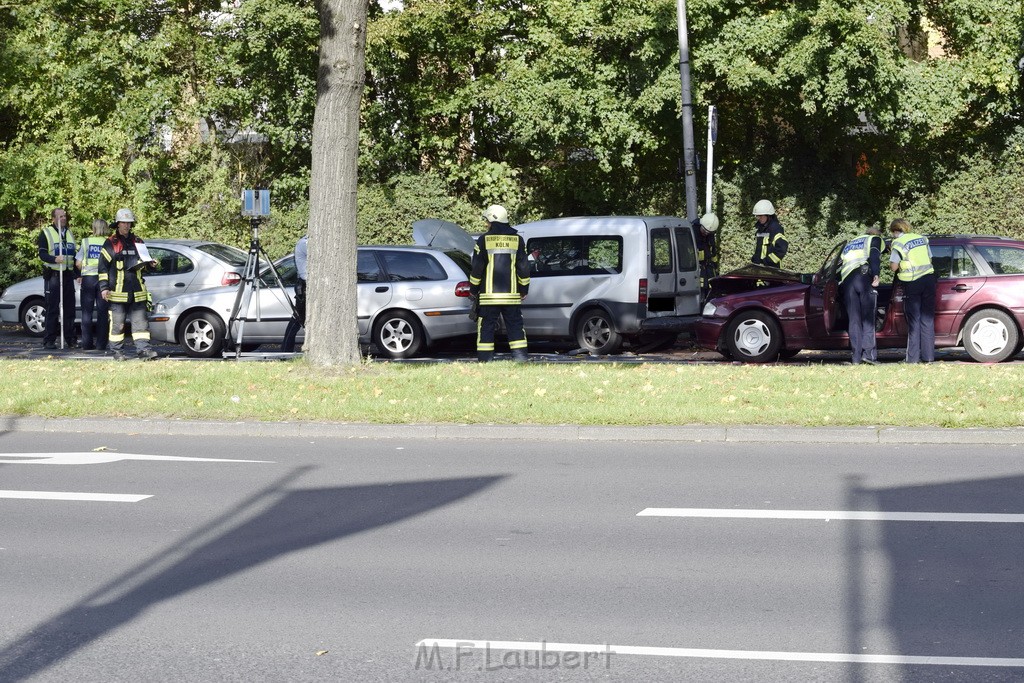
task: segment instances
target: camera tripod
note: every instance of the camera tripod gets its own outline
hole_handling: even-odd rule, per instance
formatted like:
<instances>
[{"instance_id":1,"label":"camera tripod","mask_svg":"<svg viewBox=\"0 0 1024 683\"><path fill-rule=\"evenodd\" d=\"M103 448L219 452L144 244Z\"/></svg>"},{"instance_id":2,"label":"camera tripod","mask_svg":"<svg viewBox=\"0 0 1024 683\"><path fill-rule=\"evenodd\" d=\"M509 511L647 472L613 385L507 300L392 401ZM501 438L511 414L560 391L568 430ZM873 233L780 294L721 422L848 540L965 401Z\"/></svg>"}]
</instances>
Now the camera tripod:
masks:
<instances>
[{"instance_id":1,"label":"camera tripod","mask_svg":"<svg viewBox=\"0 0 1024 683\"><path fill-rule=\"evenodd\" d=\"M261 322L261 314L259 289L263 288L270 289L277 288L288 303L293 315L297 316L293 300L287 293L282 280L273 262L262 248L259 238L260 217L255 217L250 220L252 231L252 236L242 278L231 312L228 322L227 337L234 340L235 359L239 359L242 349L244 328L246 321ZM261 257L265 259L276 284L270 285L261 281L260 272ZM256 301L254 317L250 315L252 308L252 300L254 293Z\"/></svg>"}]
</instances>

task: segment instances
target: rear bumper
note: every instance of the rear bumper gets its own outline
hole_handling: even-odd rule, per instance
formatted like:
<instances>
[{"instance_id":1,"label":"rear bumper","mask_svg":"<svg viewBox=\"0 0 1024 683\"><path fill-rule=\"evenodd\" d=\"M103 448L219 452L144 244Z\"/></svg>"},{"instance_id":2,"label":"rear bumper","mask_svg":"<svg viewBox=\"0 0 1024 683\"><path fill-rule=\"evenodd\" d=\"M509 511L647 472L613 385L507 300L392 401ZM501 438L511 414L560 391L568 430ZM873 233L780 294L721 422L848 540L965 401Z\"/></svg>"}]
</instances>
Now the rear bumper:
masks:
<instances>
[{"instance_id":1,"label":"rear bumper","mask_svg":"<svg viewBox=\"0 0 1024 683\"><path fill-rule=\"evenodd\" d=\"M641 321L639 330L643 333L691 333L698 322L702 320L701 316L697 315L690 316L679 316L648 318Z\"/></svg>"}]
</instances>

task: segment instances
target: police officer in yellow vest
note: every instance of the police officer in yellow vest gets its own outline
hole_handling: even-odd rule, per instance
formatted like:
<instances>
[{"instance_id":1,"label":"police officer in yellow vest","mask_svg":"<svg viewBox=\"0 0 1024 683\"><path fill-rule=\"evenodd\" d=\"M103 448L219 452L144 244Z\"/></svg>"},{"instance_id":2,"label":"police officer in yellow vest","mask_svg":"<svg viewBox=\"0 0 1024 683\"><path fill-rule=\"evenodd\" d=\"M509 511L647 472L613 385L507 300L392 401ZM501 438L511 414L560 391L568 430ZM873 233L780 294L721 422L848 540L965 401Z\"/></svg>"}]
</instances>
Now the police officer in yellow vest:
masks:
<instances>
[{"instance_id":1,"label":"police officer in yellow vest","mask_svg":"<svg viewBox=\"0 0 1024 683\"><path fill-rule=\"evenodd\" d=\"M507 210L499 205L492 205L483 213L489 230L477 239L474 249L470 279L471 294L479 300L477 346L478 360L483 363L492 360L494 355L494 338L499 316L504 319L513 361L528 361L527 346L520 301L526 297L530 283L530 268L523 238L509 224Z\"/></svg>"},{"instance_id":2,"label":"police officer in yellow vest","mask_svg":"<svg viewBox=\"0 0 1024 683\"><path fill-rule=\"evenodd\" d=\"M76 249L74 236L68 226L68 219L66 209L56 208L51 213L52 224L43 227L37 240L38 254L44 265L45 319L45 328L43 341L44 349L57 349L56 341L60 332L67 348L76 347L76 337L74 328L75 312L75 297L74 280L79 277L74 261Z\"/></svg>"},{"instance_id":3,"label":"police officer in yellow vest","mask_svg":"<svg viewBox=\"0 0 1024 683\"><path fill-rule=\"evenodd\" d=\"M109 234L108 223L102 219L95 219L92 224L93 235L82 238L76 257L76 265L81 273L81 284L80 293L82 317L81 322L83 350L107 350L109 327L109 306L100 294L98 275L101 249ZM96 315L95 326L93 322L94 310Z\"/></svg>"},{"instance_id":4,"label":"police officer in yellow vest","mask_svg":"<svg viewBox=\"0 0 1024 683\"><path fill-rule=\"evenodd\" d=\"M914 232L908 221L901 218L890 223L890 230L894 238L891 247L890 266L904 290L904 309L908 327L908 335L906 363L934 362L935 334L934 323L936 292L936 283L928 238Z\"/></svg>"},{"instance_id":5,"label":"police officer in yellow vest","mask_svg":"<svg viewBox=\"0 0 1024 683\"><path fill-rule=\"evenodd\" d=\"M881 242L878 227L867 228L865 234L855 238L846 245L841 253L840 286L848 317L848 330L853 364L877 364L877 351L875 337L876 289L879 285Z\"/></svg>"}]
</instances>

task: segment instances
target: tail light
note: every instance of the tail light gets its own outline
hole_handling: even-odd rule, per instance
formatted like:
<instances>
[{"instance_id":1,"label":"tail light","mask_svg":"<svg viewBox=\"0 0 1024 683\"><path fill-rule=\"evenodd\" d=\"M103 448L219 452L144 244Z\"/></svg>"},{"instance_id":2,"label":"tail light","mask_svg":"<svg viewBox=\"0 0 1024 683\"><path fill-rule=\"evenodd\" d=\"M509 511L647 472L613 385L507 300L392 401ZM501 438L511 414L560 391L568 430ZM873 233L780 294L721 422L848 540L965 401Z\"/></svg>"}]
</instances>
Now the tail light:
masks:
<instances>
[{"instance_id":1,"label":"tail light","mask_svg":"<svg viewBox=\"0 0 1024 683\"><path fill-rule=\"evenodd\" d=\"M455 293L457 297L469 297L471 289L470 288L470 283L467 281L462 281L457 284L455 289Z\"/></svg>"},{"instance_id":2,"label":"tail light","mask_svg":"<svg viewBox=\"0 0 1024 683\"><path fill-rule=\"evenodd\" d=\"M648 301L648 280L645 278L639 280L638 295L638 303L642 304L646 304Z\"/></svg>"},{"instance_id":3,"label":"tail light","mask_svg":"<svg viewBox=\"0 0 1024 683\"><path fill-rule=\"evenodd\" d=\"M222 277L221 284L223 286L234 285L239 284L242 279L240 273L229 271L224 273Z\"/></svg>"}]
</instances>

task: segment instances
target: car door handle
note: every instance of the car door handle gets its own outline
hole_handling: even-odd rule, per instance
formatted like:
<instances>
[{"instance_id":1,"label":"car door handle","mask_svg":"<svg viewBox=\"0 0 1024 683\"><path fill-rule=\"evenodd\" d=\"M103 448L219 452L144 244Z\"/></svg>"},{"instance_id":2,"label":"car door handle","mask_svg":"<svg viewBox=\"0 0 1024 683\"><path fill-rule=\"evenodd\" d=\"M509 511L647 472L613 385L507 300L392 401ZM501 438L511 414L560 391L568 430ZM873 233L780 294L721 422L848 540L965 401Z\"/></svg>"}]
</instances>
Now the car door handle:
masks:
<instances>
[{"instance_id":1,"label":"car door handle","mask_svg":"<svg viewBox=\"0 0 1024 683\"><path fill-rule=\"evenodd\" d=\"M959 292L964 292L973 288L965 284L958 284L953 286L951 290Z\"/></svg>"},{"instance_id":2,"label":"car door handle","mask_svg":"<svg viewBox=\"0 0 1024 683\"><path fill-rule=\"evenodd\" d=\"M186 286L186 284L182 282L178 282L173 285L175 287L182 288Z\"/></svg>"},{"instance_id":3,"label":"car door handle","mask_svg":"<svg viewBox=\"0 0 1024 683\"><path fill-rule=\"evenodd\" d=\"M379 286L375 288L375 292L379 293L383 293L389 291L390 288L387 286Z\"/></svg>"}]
</instances>

